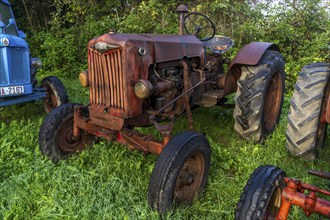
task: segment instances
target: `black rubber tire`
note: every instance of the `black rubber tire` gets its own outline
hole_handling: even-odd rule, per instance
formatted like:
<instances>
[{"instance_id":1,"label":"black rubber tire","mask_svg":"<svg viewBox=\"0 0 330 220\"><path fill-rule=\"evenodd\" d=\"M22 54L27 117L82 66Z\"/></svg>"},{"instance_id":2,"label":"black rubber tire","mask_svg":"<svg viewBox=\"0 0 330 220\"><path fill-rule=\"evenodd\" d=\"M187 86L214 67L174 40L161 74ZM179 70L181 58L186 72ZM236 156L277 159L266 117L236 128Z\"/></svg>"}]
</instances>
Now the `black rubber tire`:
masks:
<instances>
[{"instance_id":1,"label":"black rubber tire","mask_svg":"<svg viewBox=\"0 0 330 220\"><path fill-rule=\"evenodd\" d=\"M31 83L34 89L37 85L37 81L38 83L36 75L37 71L36 69L32 68L31 69Z\"/></svg>"},{"instance_id":2,"label":"black rubber tire","mask_svg":"<svg viewBox=\"0 0 330 220\"><path fill-rule=\"evenodd\" d=\"M326 129L327 124L320 121L321 111L322 107L325 107L326 103L326 96L330 97L330 65L326 63L313 63L315 64L310 64L304 67L298 76L293 95L291 99L291 104L288 116L288 123L286 133L286 147L294 156L301 157L305 159L315 159L317 156L317 148L322 147L325 141L327 127Z\"/></svg>"},{"instance_id":3,"label":"black rubber tire","mask_svg":"<svg viewBox=\"0 0 330 220\"><path fill-rule=\"evenodd\" d=\"M54 163L58 163L62 159L68 156L68 155L76 153L84 149L90 145L95 140L93 135L81 131L80 139L75 141L71 139L73 130L73 123L74 107L76 104L69 103L65 103L52 111L47 115L43 123L40 128L39 135L39 147L42 153L46 156L50 158Z\"/></svg>"},{"instance_id":4,"label":"black rubber tire","mask_svg":"<svg viewBox=\"0 0 330 220\"><path fill-rule=\"evenodd\" d=\"M238 134L244 138L256 142L262 142L265 140L266 136L271 134L277 126L281 112L285 90L285 76L284 67L285 63L280 53L276 51L267 50L264 54L257 65L251 66L243 65L241 69L241 76L237 83L238 84L238 88L235 99L235 104L234 115L235 123L234 127Z\"/></svg>"},{"instance_id":5,"label":"black rubber tire","mask_svg":"<svg viewBox=\"0 0 330 220\"><path fill-rule=\"evenodd\" d=\"M43 79L41 83L41 87L46 89L47 95L44 100L44 107L46 112L48 113L51 111L55 108L69 101L68 97L67 92L62 82L55 76L48 76Z\"/></svg>"},{"instance_id":6,"label":"black rubber tire","mask_svg":"<svg viewBox=\"0 0 330 220\"><path fill-rule=\"evenodd\" d=\"M282 191L285 186L284 178L286 175L284 171L277 167L270 165L263 165L258 167L250 177L241 195L235 211L235 220L253 220L276 219L270 217L275 217L279 210L281 202L281 197ZM272 210L269 208L275 208Z\"/></svg>"},{"instance_id":7,"label":"black rubber tire","mask_svg":"<svg viewBox=\"0 0 330 220\"><path fill-rule=\"evenodd\" d=\"M211 153L209 143L203 134L191 131L176 134L165 147L159 156L151 175L148 190L148 200L151 207L162 215L167 213L172 206L174 202L187 204L191 203L198 193L199 193L203 190L206 183L210 164L210 155ZM185 181L183 180L186 177L188 177L188 181L187 185L179 185ZM192 164L201 166L188 166ZM189 173L193 171L195 175Z\"/></svg>"}]
</instances>

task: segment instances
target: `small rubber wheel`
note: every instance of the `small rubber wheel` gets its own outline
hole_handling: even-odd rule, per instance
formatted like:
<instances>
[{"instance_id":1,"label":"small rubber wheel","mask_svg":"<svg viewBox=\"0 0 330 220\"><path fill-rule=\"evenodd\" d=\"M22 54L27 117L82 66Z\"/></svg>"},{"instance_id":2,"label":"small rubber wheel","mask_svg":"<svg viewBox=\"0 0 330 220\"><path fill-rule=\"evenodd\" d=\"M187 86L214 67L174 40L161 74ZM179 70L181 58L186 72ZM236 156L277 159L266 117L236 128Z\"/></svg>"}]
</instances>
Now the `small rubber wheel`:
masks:
<instances>
[{"instance_id":1,"label":"small rubber wheel","mask_svg":"<svg viewBox=\"0 0 330 220\"><path fill-rule=\"evenodd\" d=\"M250 177L240 197L237 207L235 211L235 220L270 220L275 218L280 208L281 204L281 198L283 189L285 186L284 178L286 175L284 171L277 167L270 165L263 165L258 167Z\"/></svg>"},{"instance_id":2,"label":"small rubber wheel","mask_svg":"<svg viewBox=\"0 0 330 220\"><path fill-rule=\"evenodd\" d=\"M45 78L44 78L41 83L41 87L45 89L47 94L45 98L44 99L44 107L46 112L48 113L54 109L55 108L69 101L68 98L67 92L62 82L55 76L49 76Z\"/></svg>"},{"instance_id":3,"label":"small rubber wheel","mask_svg":"<svg viewBox=\"0 0 330 220\"><path fill-rule=\"evenodd\" d=\"M202 191L206 183L210 164L210 146L203 134L191 131L176 134L165 147L159 156L151 175L148 190L148 199L150 206L161 214L166 214L175 202L177 203L190 204L198 194Z\"/></svg>"},{"instance_id":4,"label":"small rubber wheel","mask_svg":"<svg viewBox=\"0 0 330 220\"><path fill-rule=\"evenodd\" d=\"M37 71L36 69L32 68L31 69L31 83L34 89L37 85L37 81L38 83L36 75Z\"/></svg>"},{"instance_id":5,"label":"small rubber wheel","mask_svg":"<svg viewBox=\"0 0 330 220\"><path fill-rule=\"evenodd\" d=\"M234 114L235 124L234 128L243 138L257 142L263 142L267 136L271 134L275 129L279 120L283 103L285 88L285 77L284 66L285 64L280 53L276 51L269 50L264 53L257 65L251 66L243 65L241 69L241 76L237 83L238 83L238 88L235 99L235 105Z\"/></svg>"},{"instance_id":6,"label":"small rubber wheel","mask_svg":"<svg viewBox=\"0 0 330 220\"><path fill-rule=\"evenodd\" d=\"M43 123L40 128L39 135L39 146L41 151L44 155L48 157L55 163L59 162L62 159L67 156L81 151L91 144L94 140L94 136L81 130L79 139L73 139L73 130L74 108L75 104L65 103L52 111L47 115Z\"/></svg>"},{"instance_id":7,"label":"small rubber wheel","mask_svg":"<svg viewBox=\"0 0 330 220\"><path fill-rule=\"evenodd\" d=\"M288 124L286 132L286 147L294 156L301 157L305 159L315 159L317 156L317 148L324 146L327 130L327 122L321 118L325 116L327 101L330 96L330 65L326 63L316 63L305 66L299 74L291 100L291 104L288 116Z\"/></svg>"}]
</instances>

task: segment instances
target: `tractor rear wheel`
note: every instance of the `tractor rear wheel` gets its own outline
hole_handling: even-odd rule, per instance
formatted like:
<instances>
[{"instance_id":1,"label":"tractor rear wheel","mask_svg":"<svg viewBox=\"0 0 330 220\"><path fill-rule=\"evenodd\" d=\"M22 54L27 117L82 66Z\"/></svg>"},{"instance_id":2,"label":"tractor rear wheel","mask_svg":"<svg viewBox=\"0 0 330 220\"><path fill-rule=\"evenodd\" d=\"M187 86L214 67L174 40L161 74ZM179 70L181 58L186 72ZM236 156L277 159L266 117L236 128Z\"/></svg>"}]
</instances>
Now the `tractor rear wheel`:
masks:
<instances>
[{"instance_id":1,"label":"tractor rear wheel","mask_svg":"<svg viewBox=\"0 0 330 220\"><path fill-rule=\"evenodd\" d=\"M46 117L43 123L40 128L39 135L39 146L41 151L44 155L48 157L55 163L59 162L60 160L69 155L80 151L84 149L94 141L94 136L83 131L80 132L80 139L73 139L73 134L74 104L67 103L60 106L49 113Z\"/></svg>"},{"instance_id":2,"label":"tractor rear wheel","mask_svg":"<svg viewBox=\"0 0 330 220\"><path fill-rule=\"evenodd\" d=\"M191 203L198 193L202 191L206 183L210 164L210 147L208 142L204 135L196 132L189 131L181 133L173 137L165 147L159 156L151 175L148 190L148 199L150 206L161 214L165 214L172 206L174 202L181 203Z\"/></svg>"},{"instance_id":3,"label":"tractor rear wheel","mask_svg":"<svg viewBox=\"0 0 330 220\"><path fill-rule=\"evenodd\" d=\"M253 66L244 65L241 69L241 76L237 83L238 83L238 88L235 99L235 107L234 112L235 124L234 128L242 137L257 142L263 142L267 135L271 134L277 126L281 112L281 109L283 102L285 87L285 81L284 62L280 52L268 50L264 54L257 65Z\"/></svg>"},{"instance_id":4,"label":"tractor rear wheel","mask_svg":"<svg viewBox=\"0 0 330 220\"><path fill-rule=\"evenodd\" d=\"M285 186L284 178L286 173L279 168L271 165L263 165L258 167L250 177L241 195L235 211L235 220L266 220L275 219L276 216L280 208L281 204L282 191Z\"/></svg>"},{"instance_id":5,"label":"tractor rear wheel","mask_svg":"<svg viewBox=\"0 0 330 220\"><path fill-rule=\"evenodd\" d=\"M288 116L288 124L286 132L286 148L295 156L301 157L305 159L315 159L317 155L317 148L323 146L324 144L327 131L327 123L322 119L322 115L325 114L325 110L327 100L330 96L330 65L325 63L316 63L305 66L299 74L291 100L291 104Z\"/></svg>"},{"instance_id":6,"label":"tractor rear wheel","mask_svg":"<svg viewBox=\"0 0 330 220\"><path fill-rule=\"evenodd\" d=\"M45 78L44 78L41 83L41 87L45 89L47 94L45 98L44 99L44 107L46 112L48 113L54 109L55 108L63 104L68 102L68 97L67 92L62 82L55 76L49 76Z\"/></svg>"}]
</instances>

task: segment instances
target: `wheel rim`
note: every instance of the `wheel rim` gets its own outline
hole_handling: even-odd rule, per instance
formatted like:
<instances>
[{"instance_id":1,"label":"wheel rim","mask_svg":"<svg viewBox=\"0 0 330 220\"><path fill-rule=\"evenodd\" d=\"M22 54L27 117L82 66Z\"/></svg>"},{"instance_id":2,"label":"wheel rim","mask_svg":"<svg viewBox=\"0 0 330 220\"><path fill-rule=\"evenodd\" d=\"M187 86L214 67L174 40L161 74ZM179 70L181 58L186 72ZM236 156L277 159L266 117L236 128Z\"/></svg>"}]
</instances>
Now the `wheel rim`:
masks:
<instances>
[{"instance_id":1,"label":"wheel rim","mask_svg":"<svg viewBox=\"0 0 330 220\"><path fill-rule=\"evenodd\" d=\"M282 81L282 77L279 71L275 71L277 72L274 72L271 79L266 93L265 98L263 109L263 122L264 128L268 133L272 131L273 130L278 118L281 108L283 89Z\"/></svg>"},{"instance_id":2,"label":"wheel rim","mask_svg":"<svg viewBox=\"0 0 330 220\"><path fill-rule=\"evenodd\" d=\"M322 147L324 142L327 131L327 123L325 119L327 103L327 99L330 95L330 85L328 82L328 84L326 87L325 93L323 98L322 101L320 113L320 118L318 127L317 131L317 135L316 146L318 147Z\"/></svg>"},{"instance_id":3,"label":"wheel rim","mask_svg":"<svg viewBox=\"0 0 330 220\"><path fill-rule=\"evenodd\" d=\"M270 199L269 203L267 207L266 212L264 219L265 220L271 220L275 219L278 212L280 208L281 204L281 191L280 187L276 187Z\"/></svg>"},{"instance_id":4,"label":"wheel rim","mask_svg":"<svg viewBox=\"0 0 330 220\"><path fill-rule=\"evenodd\" d=\"M204 157L202 153L199 152L194 154L188 159L187 159L182 167L178 176L176 182L174 193L175 200L178 202L192 202L196 195L197 194L202 182L205 170L205 162Z\"/></svg>"},{"instance_id":5,"label":"wheel rim","mask_svg":"<svg viewBox=\"0 0 330 220\"><path fill-rule=\"evenodd\" d=\"M52 89L48 86L45 87L47 95L46 96L44 100L46 110L48 111L46 112L50 112L53 109L58 106L58 102L57 98Z\"/></svg>"},{"instance_id":6,"label":"wheel rim","mask_svg":"<svg viewBox=\"0 0 330 220\"><path fill-rule=\"evenodd\" d=\"M81 137L77 140L73 140L73 120L71 119L63 123L58 132L57 137L57 145L60 150L65 154L70 154L79 151L83 150L86 146L87 144L87 140L89 137L83 133L81 133Z\"/></svg>"}]
</instances>

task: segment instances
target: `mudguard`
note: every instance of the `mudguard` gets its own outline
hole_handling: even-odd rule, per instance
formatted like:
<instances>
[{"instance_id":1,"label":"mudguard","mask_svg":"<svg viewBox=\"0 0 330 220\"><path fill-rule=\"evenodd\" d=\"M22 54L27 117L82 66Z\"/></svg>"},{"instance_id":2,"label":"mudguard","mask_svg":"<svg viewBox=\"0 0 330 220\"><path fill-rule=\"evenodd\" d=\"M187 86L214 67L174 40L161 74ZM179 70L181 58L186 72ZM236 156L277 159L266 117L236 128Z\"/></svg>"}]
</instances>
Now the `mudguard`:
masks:
<instances>
[{"instance_id":1,"label":"mudguard","mask_svg":"<svg viewBox=\"0 0 330 220\"><path fill-rule=\"evenodd\" d=\"M241 49L239 51L233 59L231 63L230 64L229 69L236 64L252 65L256 65L266 50L272 50L279 51L280 53L279 47L275 44L267 42L252 42L246 45Z\"/></svg>"},{"instance_id":2,"label":"mudguard","mask_svg":"<svg viewBox=\"0 0 330 220\"><path fill-rule=\"evenodd\" d=\"M240 77L241 74L240 65L254 65L258 64L259 61L266 50L271 50L280 51L278 46L275 44L267 42L251 42L243 47L236 55L233 59L229 66L229 68L225 77L224 90L224 96L236 92L237 88L237 81Z\"/></svg>"}]
</instances>

